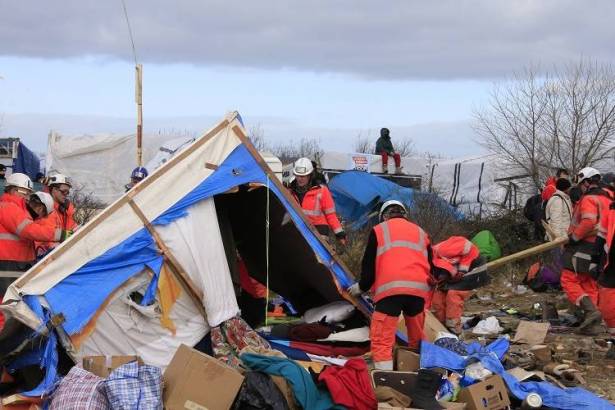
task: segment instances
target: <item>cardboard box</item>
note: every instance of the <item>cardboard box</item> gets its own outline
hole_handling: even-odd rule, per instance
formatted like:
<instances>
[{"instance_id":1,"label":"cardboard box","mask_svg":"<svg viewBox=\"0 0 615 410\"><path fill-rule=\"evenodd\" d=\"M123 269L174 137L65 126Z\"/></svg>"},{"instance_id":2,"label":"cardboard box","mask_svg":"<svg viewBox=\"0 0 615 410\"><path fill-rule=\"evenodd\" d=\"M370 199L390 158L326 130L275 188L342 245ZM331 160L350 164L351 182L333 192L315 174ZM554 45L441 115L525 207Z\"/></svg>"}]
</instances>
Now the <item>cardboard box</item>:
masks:
<instances>
[{"instance_id":1,"label":"cardboard box","mask_svg":"<svg viewBox=\"0 0 615 410\"><path fill-rule=\"evenodd\" d=\"M505 408L511 405L506 387L503 380L500 376L494 375L481 382L472 385L461 390L458 397L458 402L466 403L468 410L497 410Z\"/></svg>"},{"instance_id":2,"label":"cardboard box","mask_svg":"<svg viewBox=\"0 0 615 410\"><path fill-rule=\"evenodd\" d=\"M163 397L165 409L170 410L225 410L230 408L243 382L243 376L237 371L212 357L202 353L185 345L180 345L163 376L165 385Z\"/></svg>"},{"instance_id":3,"label":"cardboard box","mask_svg":"<svg viewBox=\"0 0 615 410\"><path fill-rule=\"evenodd\" d=\"M85 356L82 361L84 369L102 378L107 378L113 370L125 364L136 360L140 364L144 364L138 356Z\"/></svg>"},{"instance_id":4,"label":"cardboard box","mask_svg":"<svg viewBox=\"0 0 615 410\"><path fill-rule=\"evenodd\" d=\"M530 348L530 352L533 353L540 364L546 364L552 362L552 353L551 348L547 345L535 345Z\"/></svg>"},{"instance_id":5,"label":"cardboard box","mask_svg":"<svg viewBox=\"0 0 615 410\"><path fill-rule=\"evenodd\" d=\"M416 353L405 347L398 346L395 350L395 370L400 371L408 371L412 372L416 371L420 369L420 355Z\"/></svg>"}]
</instances>

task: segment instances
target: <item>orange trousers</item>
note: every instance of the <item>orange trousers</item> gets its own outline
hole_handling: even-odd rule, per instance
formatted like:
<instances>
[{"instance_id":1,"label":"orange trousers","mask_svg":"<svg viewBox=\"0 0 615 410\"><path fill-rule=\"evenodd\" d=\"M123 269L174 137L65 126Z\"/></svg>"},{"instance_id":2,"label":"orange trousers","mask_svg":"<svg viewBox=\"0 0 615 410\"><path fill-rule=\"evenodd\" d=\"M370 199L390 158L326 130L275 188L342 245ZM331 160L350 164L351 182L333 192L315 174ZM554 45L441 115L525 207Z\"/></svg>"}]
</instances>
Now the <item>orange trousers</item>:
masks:
<instances>
[{"instance_id":1,"label":"orange trousers","mask_svg":"<svg viewBox=\"0 0 615 410\"><path fill-rule=\"evenodd\" d=\"M597 281L590 276L585 274L578 274L572 271L566 269L562 269L561 280L561 285L565 292L570 302L578 306L582 297L587 296L589 297L594 305L598 305L598 295L599 291Z\"/></svg>"},{"instance_id":2,"label":"orange trousers","mask_svg":"<svg viewBox=\"0 0 615 410\"><path fill-rule=\"evenodd\" d=\"M393 348L395 344L395 337L398 325L399 318L395 316L391 316L376 311L372 315L370 330L371 348L372 356L375 364L378 369L393 369ZM425 315L424 311L414 316L404 316L405 323L408 335L409 347L417 349L424 338L423 332Z\"/></svg>"},{"instance_id":3,"label":"orange trousers","mask_svg":"<svg viewBox=\"0 0 615 410\"><path fill-rule=\"evenodd\" d=\"M463 313L465 301L469 298L473 291L450 290L446 291L436 290L433 295L432 302L432 308L437 319L448 327L453 327L461 333L461 317Z\"/></svg>"},{"instance_id":4,"label":"orange trousers","mask_svg":"<svg viewBox=\"0 0 615 410\"><path fill-rule=\"evenodd\" d=\"M615 288L611 288L599 287L598 304L598 308L600 311L608 329L608 331L611 335L615 335Z\"/></svg>"}]
</instances>

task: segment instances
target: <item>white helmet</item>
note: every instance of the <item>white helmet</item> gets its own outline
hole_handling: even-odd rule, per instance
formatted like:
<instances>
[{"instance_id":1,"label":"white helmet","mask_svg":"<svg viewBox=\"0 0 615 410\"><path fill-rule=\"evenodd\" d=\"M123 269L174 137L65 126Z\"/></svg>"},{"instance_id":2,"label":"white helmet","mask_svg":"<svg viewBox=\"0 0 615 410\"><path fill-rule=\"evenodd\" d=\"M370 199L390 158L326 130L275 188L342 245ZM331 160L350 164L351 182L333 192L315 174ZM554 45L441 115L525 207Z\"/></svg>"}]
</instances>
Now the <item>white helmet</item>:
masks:
<instances>
[{"instance_id":1,"label":"white helmet","mask_svg":"<svg viewBox=\"0 0 615 410\"><path fill-rule=\"evenodd\" d=\"M382 218L384 213L387 209L388 208L392 206L398 206L402 208L405 215L407 212L407 210L405 206L401 201L395 200L387 200L381 207L379 214L379 220L383 221L382 220Z\"/></svg>"},{"instance_id":2,"label":"white helmet","mask_svg":"<svg viewBox=\"0 0 615 410\"><path fill-rule=\"evenodd\" d=\"M293 173L297 176L305 176L310 175L313 171L314 169L311 160L307 158L299 158L294 164Z\"/></svg>"},{"instance_id":3,"label":"white helmet","mask_svg":"<svg viewBox=\"0 0 615 410\"><path fill-rule=\"evenodd\" d=\"M70 182L68 177L63 174L59 173L49 177L48 187L49 186L57 185L61 184L65 184L69 186L70 187L72 186Z\"/></svg>"},{"instance_id":4,"label":"white helmet","mask_svg":"<svg viewBox=\"0 0 615 410\"><path fill-rule=\"evenodd\" d=\"M36 196L45 206L48 215L54 211L54 201L52 197L49 193L38 191L39 192L35 192L32 196Z\"/></svg>"},{"instance_id":5,"label":"white helmet","mask_svg":"<svg viewBox=\"0 0 615 410\"><path fill-rule=\"evenodd\" d=\"M595 176L601 176L600 172L596 169L591 167L585 167L579 171L577 175L577 179L579 183L586 179L591 178Z\"/></svg>"},{"instance_id":6,"label":"white helmet","mask_svg":"<svg viewBox=\"0 0 615 410\"><path fill-rule=\"evenodd\" d=\"M25 189L31 191L33 190L33 186L32 182L29 177L25 174L21 173L13 173L6 178L6 187L17 187Z\"/></svg>"}]
</instances>

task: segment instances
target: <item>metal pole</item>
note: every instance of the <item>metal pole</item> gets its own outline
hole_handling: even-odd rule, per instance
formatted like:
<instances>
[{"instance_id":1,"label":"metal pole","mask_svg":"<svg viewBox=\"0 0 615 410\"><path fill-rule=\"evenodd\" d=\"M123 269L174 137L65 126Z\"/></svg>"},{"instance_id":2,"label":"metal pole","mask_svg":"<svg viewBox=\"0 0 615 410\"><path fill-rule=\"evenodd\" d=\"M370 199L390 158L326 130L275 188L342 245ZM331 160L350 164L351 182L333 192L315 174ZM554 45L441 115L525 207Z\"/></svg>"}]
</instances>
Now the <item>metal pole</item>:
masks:
<instances>
[{"instance_id":1,"label":"metal pole","mask_svg":"<svg viewBox=\"0 0 615 410\"><path fill-rule=\"evenodd\" d=\"M137 164L139 167L143 165L142 154L142 130L143 126L142 107L142 64L138 64L134 67L136 68L135 77L136 84L135 85L135 99L137 106Z\"/></svg>"}]
</instances>

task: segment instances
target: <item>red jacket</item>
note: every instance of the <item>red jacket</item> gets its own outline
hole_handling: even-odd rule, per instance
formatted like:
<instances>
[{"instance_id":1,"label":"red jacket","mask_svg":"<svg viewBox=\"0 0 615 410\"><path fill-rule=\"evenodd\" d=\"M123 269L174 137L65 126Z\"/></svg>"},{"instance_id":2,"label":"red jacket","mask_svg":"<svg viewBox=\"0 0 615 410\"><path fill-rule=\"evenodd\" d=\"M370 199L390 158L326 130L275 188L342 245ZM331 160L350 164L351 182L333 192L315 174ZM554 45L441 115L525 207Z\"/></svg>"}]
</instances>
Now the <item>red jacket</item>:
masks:
<instances>
[{"instance_id":1,"label":"red jacket","mask_svg":"<svg viewBox=\"0 0 615 410\"><path fill-rule=\"evenodd\" d=\"M429 299L431 292L430 278L431 274L431 268L428 257L429 237L420 227L402 218L393 218L374 227L377 240L376 265L375 280L372 288L375 302L387 297L397 295L411 295Z\"/></svg>"},{"instance_id":2,"label":"red jacket","mask_svg":"<svg viewBox=\"0 0 615 410\"><path fill-rule=\"evenodd\" d=\"M454 236L433 246L434 265L438 266L437 259L442 259L449 264L450 268L447 269L453 278L457 276L468 272L473 261L480 256L480 251L472 242L465 238L460 236Z\"/></svg>"},{"instance_id":3,"label":"red jacket","mask_svg":"<svg viewBox=\"0 0 615 410\"><path fill-rule=\"evenodd\" d=\"M541 197L543 202L547 202L552 196L556 191L556 184L557 178L552 176L548 178L544 188L543 189L541 193Z\"/></svg>"},{"instance_id":4,"label":"red jacket","mask_svg":"<svg viewBox=\"0 0 615 410\"><path fill-rule=\"evenodd\" d=\"M72 232L76 229L77 225L74 219L75 208L71 202L68 202L68 207L64 214L60 210L60 206L58 202L54 201L54 206L55 212L52 214L55 214L54 218L56 219L56 225L66 232Z\"/></svg>"},{"instance_id":5,"label":"red jacket","mask_svg":"<svg viewBox=\"0 0 615 410\"><path fill-rule=\"evenodd\" d=\"M581 198L575 206L573 213L570 227L568 232L574 241L578 241L582 240L587 242L594 243L597 236L593 231L595 230L599 233L604 233L607 229L609 208L611 201L610 195L600 188L590 188Z\"/></svg>"},{"instance_id":6,"label":"red jacket","mask_svg":"<svg viewBox=\"0 0 615 410\"><path fill-rule=\"evenodd\" d=\"M34 241L59 241L61 233L60 230L52 226L37 221L33 221L26 207L26 202L22 197L5 193L0 198L0 260L6 261L29 262L35 260L34 245Z\"/></svg>"},{"instance_id":7,"label":"red jacket","mask_svg":"<svg viewBox=\"0 0 615 410\"><path fill-rule=\"evenodd\" d=\"M344 235L344 230L336 214L334 201L328 188L324 185L313 185L304 195L301 202L297 193L294 189L290 191L302 208L305 214L314 226L324 226L329 227L337 236Z\"/></svg>"}]
</instances>

